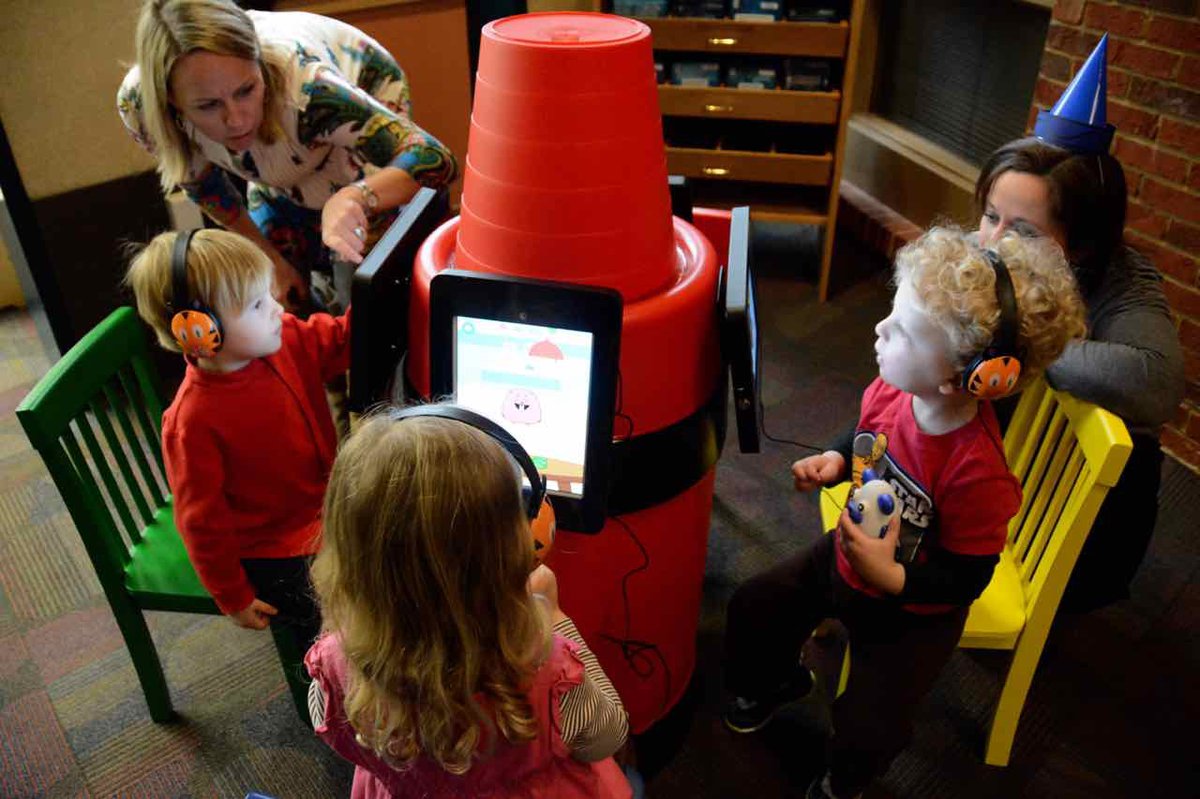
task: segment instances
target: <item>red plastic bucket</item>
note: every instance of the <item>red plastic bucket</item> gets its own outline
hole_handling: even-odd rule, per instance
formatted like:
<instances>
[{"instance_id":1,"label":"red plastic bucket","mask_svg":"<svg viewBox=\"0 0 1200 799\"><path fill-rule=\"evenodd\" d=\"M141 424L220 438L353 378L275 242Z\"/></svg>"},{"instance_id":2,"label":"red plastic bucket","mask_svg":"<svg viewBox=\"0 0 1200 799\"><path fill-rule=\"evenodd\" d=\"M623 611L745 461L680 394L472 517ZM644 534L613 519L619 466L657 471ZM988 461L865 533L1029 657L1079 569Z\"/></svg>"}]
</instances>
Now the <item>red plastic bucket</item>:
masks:
<instances>
[{"instance_id":1,"label":"red plastic bucket","mask_svg":"<svg viewBox=\"0 0 1200 799\"><path fill-rule=\"evenodd\" d=\"M605 286L619 290L628 302L662 291L678 275L649 28L640 22L610 15L581 13L550 13L515 16L489 23L483 30L455 258L459 268Z\"/></svg>"}]
</instances>

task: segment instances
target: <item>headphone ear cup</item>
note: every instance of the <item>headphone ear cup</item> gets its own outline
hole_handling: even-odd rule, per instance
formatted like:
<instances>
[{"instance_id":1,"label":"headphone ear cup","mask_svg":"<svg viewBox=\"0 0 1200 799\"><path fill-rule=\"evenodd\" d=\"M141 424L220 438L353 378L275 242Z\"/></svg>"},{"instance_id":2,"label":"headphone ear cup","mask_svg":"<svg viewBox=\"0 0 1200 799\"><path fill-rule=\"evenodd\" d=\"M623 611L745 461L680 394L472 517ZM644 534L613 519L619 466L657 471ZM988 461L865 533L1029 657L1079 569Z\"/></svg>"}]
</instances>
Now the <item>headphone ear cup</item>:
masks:
<instances>
[{"instance_id":1,"label":"headphone ear cup","mask_svg":"<svg viewBox=\"0 0 1200 799\"><path fill-rule=\"evenodd\" d=\"M171 318L171 329L173 337L185 355L192 358L211 358L221 349L223 338L220 323L216 315L206 310L196 310L190 309L178 312Z\"/></svg>"},{"instance_id":2,"label":"headphone ear cup","mask_svg":"<svg viewBox=\"0 0 1200 799\"><path fill-rule=\"evenodd\" d=\"M532 536L533 552L537 563L543 563L551 551L556 535L556 519L553 507L548 497L544 497L536 517L530 521L530 528Z\"/></svg>"},{"instance_id":3,"label":"headphone ear cup","mask_svg":"<svg viewBox=\"0 0 1200 799\"><path fill-rule=\"evenodd\" d=\"M1021 374L1021 361L1012 355L992 355L986 354L973 360L968 369L964 373L965 389L975 397L986 400L995 400L1009 395L1015 388Z\"/></svg>"}]
</instances>

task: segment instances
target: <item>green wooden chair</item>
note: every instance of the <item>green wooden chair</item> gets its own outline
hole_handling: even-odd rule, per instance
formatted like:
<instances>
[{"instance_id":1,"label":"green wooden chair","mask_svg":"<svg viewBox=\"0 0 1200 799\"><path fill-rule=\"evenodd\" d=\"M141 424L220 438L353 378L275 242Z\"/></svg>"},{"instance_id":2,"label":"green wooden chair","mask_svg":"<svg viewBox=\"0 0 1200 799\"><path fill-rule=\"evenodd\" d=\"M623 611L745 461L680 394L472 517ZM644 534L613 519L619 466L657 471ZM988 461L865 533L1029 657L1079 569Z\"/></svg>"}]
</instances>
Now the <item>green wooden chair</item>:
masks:
<instances>
[{"instance_id":1,"label":"green wooden chair","mask_svg":"<svg viewBox=\"0 0 1200 799\"><path fill-rule=\"evenodd\" d=\"M80 534L129 651L154 722L166 722L175 717L158 654L142 613L145 609L218 615L220 611L197 577L174 524L172 503L162 462L160 422L164 406L161 384L150 360L143 328L132 308L122 307L114 311L55 364L17 408L16 414L30 442L43 459ZM271 630L297 711L307 725L307 685L301 656L290 636Z\"/></svg>"}]
</instances>

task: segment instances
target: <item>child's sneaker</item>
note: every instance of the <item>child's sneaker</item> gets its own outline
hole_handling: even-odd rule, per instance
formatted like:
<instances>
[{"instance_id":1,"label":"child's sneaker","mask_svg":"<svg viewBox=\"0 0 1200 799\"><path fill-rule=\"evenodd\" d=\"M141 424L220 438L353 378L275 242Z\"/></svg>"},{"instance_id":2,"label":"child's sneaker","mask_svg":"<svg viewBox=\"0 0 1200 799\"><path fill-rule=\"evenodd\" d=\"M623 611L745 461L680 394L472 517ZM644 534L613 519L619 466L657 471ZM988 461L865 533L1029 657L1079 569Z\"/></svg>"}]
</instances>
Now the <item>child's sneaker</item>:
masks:
<instances>
[{"instance_id":1,"label":"child's sneaker","mask_svg":"<svg viewBox=\"0 0 1200 799\"><path fill-rule=\"evenodd\" d=\"M736 696L723 715L724 724L731 730L740 733L749 733L759 730L768 724L780 708L787 704L804 698L809 695L815 682L815 677L811 670L801 666L797 671L794 677L767 696L754 700Z\"/></svg>"}]
</instances>

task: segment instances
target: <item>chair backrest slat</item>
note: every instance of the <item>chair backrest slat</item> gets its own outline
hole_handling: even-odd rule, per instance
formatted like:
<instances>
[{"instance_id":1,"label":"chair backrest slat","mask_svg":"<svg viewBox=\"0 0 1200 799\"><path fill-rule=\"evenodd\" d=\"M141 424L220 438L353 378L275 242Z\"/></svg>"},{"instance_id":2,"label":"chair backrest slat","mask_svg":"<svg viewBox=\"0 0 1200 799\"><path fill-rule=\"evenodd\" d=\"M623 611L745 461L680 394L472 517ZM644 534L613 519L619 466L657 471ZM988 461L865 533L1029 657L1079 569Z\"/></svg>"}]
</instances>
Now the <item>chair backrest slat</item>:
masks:
<instances>
[{"instance_id":1,"label":"chair backrest slat","mask_svg":"<svg viewBox=\"0 0 1200 799\"><path fill-rule=\"evenodd\" d=\"M1028 431L1029 446L1023 451L1024 461L1022 472L1018 477L1022 487L1022 501L1020 510L1009 525L1009 542L1013 549L1018 550L1028 544L1021 537L1032 519L1035 523L1044 509L1038 503L1039 491L1046 481L1048 470L1052 467L1054 454L1062 431L1066 426L1066 418L1056 412L1052 395L1048 407L1041 403L1033 420L1038 426Z\"/></svg>"},{"instance_id":2,"label":"chair backrest slat","mask_svg":"<svg viewBox=\"0 0 1200 799\"><path fill-rule=\"evenodd\" d=\"M1053 394L1043 380L1039 380L1022 391L1020 400L1008 427L1012 434L1005 435L1005 451L1010 470L1024 486L1028 470L1043 440L1036 433L1044 429L1046 423L1056 406Z\"/></svg>"},{"instance_id":3,"label":"chair backrest slat","mask_svg":"<svg viewBox=\"0 0 1200 799\"><path fill-rule=\"evenodd\" d=\"M113 403L107 383L102 388L103 401L96 397L90 402L89 406L107 445L106 455L110 466L115 463L121 479L118 487L127 504L131 501L138 515L133 526L139 531L138 540L140 540L140 529L150 522L152 515L146 499L146 492L134 474L132 462L133 454L133 444L119 435L112 421L117 406Z\"/></svg>"},{"instance_id":4,"label":"chair backrest slat","mask_svg":"<svg viewBox=\"0 0 1200 799\"><path fill-rule=\"evenodd\" d=\"M152 507L161 504L163 499L146 455L144 443L135 433L126 411L128 400L118 389L119 381L111 380L103 386L103 392L107 402L109 415L115 418L124 438L126 450L138 468L140 482L133 476L128 459L122 461L126 471L126 479L135 498L143 525L148 525L153 519Z\"/></svg>"},{"instance_id":5,"label":"chair backrest slat","mask_svg":"<svg viewBox=\"0 0 1200 799\"><path fill-rule=\"evenodd\" d=\"M140 540L140 528L134 520L130 512L128 504L117 483L110 465L110 461L101 447L93 431L88 412L78 414L74 421L77 428L91 457L90 465L93 471L99 475L107 494L107 506L110 513L114 513L121 523L120 528L124 530L128 542L132 544Z\"/></svg>"},{"instance_id":6,"label":"chair backrest slat","mask_svg":"<svg viewBox=\"0 0 1200 799\"><path fill-rule=\"evenodd\" d=\"M130 364L123 367L116 373L127 395L130 399L134 414L147 444L153 453L160 478L160 485L165 493L169 493L161 450L161 420L163 412L161 387L159 386L156 373L151 369L147 358L136 354Z\"/></svg>"},{"instance_id":7,"label":"chair backrest slat","mask_svg":"<svg viewBox=\"0 0 1200 799\"><path fill-rule=\"evenodd\" d=\"M1068 453L1053 491L1048 492L1045 512L1037 526L1028 531L1029 544L1019 559L1019 571L1024 579L1032 580L1040 566L1052 539L1061 533L1060 526L1064 519L1069 520L1068 510L1070 497L1076 493L1086 481L1084 457L1072 439L1064 439L1064 443L1069 442L1072 446L1059 448Z\"/></svg>"},{"instance_id":8,"label":"chair backrest slat","mask_svg":"<svg viewBox=\"0 0 1200 799\"><path fill-rule=\"evenodd\" d=\"M1013 554L1019 560L1024 558L1035 540L1036 532L1041 526L1045 518L1049 504L1059 488L1064 469L1073 448L1073 437L1062 435L1067 421L1065 415L1057 412L1050 422L1051 431L1043 440L1032 474L1036 474L1036 481L1030 480L1022 487L1023 502L1027 502L1029 510L1012 539Z\"/></svg>"},{"instance_id":9,"label":"chair backrest slat","mask_svg":"<svg viewBox=\"0 0 1200 799\"><path fill-rule=\"evenodd\" d=\"M142 385L130 366L123 366L115 373L127 402L126 408L137 423L138 439L142 445L138 450L144 454L149 451L153 461L145 464L145 475L156 504L161 505L170 490L167 486L167 472L162 463L162 432L157 420L162 418L161 408L156 412L148 409L150 405L142 389ZM157 404L157 397L152 397L152 401Z\"/></svg>"},{"instance_id":10,"label":"chair backrest slat","mask_svg":"<svg viewBox=\"0 0 1200 799\"><path fill-rule=\"evenodd\" d=\"M103 582L106 575L113 575L129 563L130 555L107 508L89 464L70 427L64 430L59 439L62 448L57 454L52 448L43 452L43 456L73 518ZM66 455L65 463L54 456L64 451ZM104 560L96 560L99 555Z\"/></svg>"},{"instance_id":11,"label":"chair backrest slat","mask_svg":"<svg viewBox=\"0 0 1200 799\"><path fill-rule=\"evenodd\" d=\"M1022 485L1022 508L1010 523L1008 549L1017 566L1025 593L1027 619L1024 634L1044 635L1056 611L1064 587L1109 486L1116 482L1132 448L1128 432L1119 418L1094 405L1050 389L1042 378L1025 389L1005 436L1005 451L1012 470Z\"/></svg>"}]
</instances>

